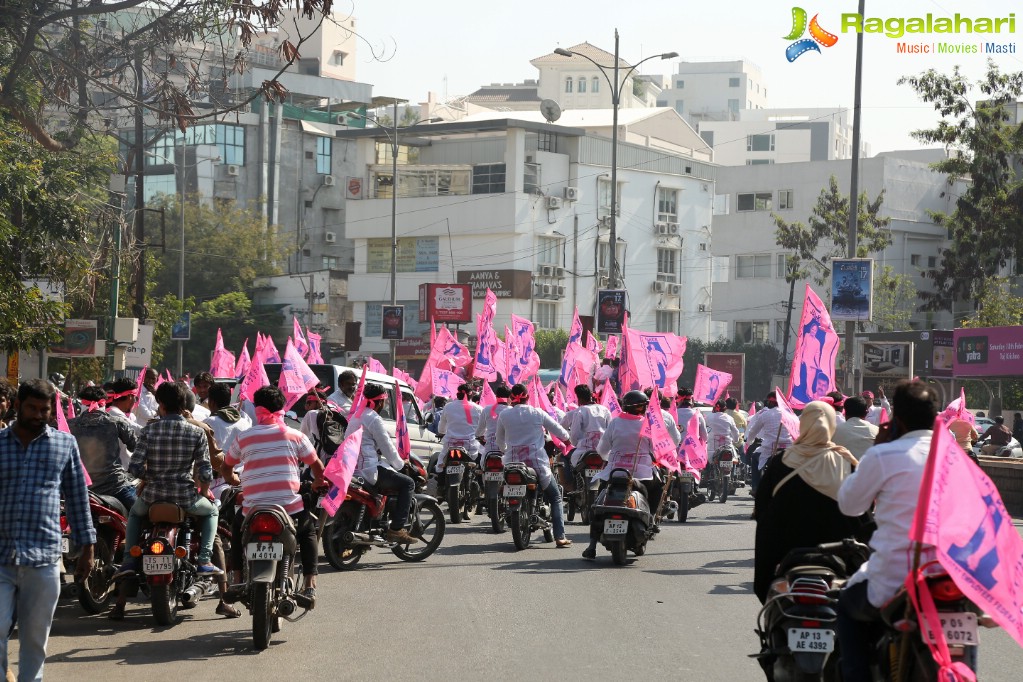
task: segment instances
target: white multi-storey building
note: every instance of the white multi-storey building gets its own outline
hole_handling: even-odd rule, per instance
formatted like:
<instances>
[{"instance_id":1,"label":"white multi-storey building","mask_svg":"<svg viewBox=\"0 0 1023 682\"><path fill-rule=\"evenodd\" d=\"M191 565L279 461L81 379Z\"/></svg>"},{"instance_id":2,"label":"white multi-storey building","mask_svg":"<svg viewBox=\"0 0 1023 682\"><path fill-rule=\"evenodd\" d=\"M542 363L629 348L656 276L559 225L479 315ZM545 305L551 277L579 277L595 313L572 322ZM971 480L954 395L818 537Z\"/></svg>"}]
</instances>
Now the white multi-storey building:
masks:
<instances>
[{"instance_id":1,"label":"white multi-storey building","mask_svg":"<svg viewBox=\"0 0 1023 682\"><path fill-rule=\"evenodd\" d=\"M759 67L749 61L743 60L695 62L682 60L679 64L677 73L672 76L669 84L657 97L657 105L673 108L695 127L704 120L723 121L738 120L740 110L762 109L768 107L767 88Z\"/></svg>"}]
</instances>

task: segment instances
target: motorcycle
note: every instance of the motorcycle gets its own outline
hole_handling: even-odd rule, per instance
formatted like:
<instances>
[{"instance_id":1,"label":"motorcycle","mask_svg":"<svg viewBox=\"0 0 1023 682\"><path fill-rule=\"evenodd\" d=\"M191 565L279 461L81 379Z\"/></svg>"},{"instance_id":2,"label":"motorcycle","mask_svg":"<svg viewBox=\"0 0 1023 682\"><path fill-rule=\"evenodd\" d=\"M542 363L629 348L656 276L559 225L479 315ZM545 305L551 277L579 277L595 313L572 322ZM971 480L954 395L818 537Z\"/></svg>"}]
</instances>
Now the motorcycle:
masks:
<instances>
[{"instance_id":1,"label":"motorcycle","mask_svg":"<svg viewBox=\"0 0 1023 682\"><path fill-rule=\"evenodd\" d=\"M84 610L91 614L98 614L106 609L116 591L113 578L123 558L126 527L127 511L119 500L111 496L99 495L90 491L89 496L91 517L96 533L96 542L94 546L94 568L86 580L77 585L77 597ZM68 556L76 561L78 554L78 547L71 547Z\"/></svg>"},{"instance_id":2,"label":"motorcycle","mask_svg":"<svg viewBox=\"0 0 1023 682\"><path fill-rule=\"evenodd\" d=\"M675 519L680 523L687 523L689 511L706 501L706 496L698 491L698 482L693 472L683 470L679 472L669 473L666 477L663 496L666 498L663 510L664 517L670 520Z\"/></svg>"},{"instance_id":3,"label":"motorcycle","mask_svg":"<svg viewBox=\"0 0 1023 682\"><path fill-rule=\"evenodd\" d=\"M444 496L447 502L449 515L451 523L458 524L463 520L468 521L475 508L480 504L482 493L477 463L471 459L466 450L460 447L453 447L448 450L443 476L446 486Z\"/></svg>"},{"instance_id":4,"label":"motorcycle","mask_svg":"<svg viewBox=\"0 0 1023 682\"><path fill-rule=\"evenodd\" d=\"M329 564L337 570L351 570L371 547L389 548L395 556L404 561L417 562L425 559L435 552L443 540L445 529L444 516L436 499L424 493L427 482L426 467L413 453L402 472L412 477L416 485L405 527L412 536L420 539L420 544L402 545L385 540L390 521L396 510L397 498L393 491L373 486L360 477L354 477L349 485L344 501L334 516L330 517L321 509L320 524L323 540L324 553Z\"/></svg>"},{"instance_id":5,"label":"motorcycle","mask_svg":"<svg viewBox=\"0 0 1023 682\"><path fill-rule=\"evenodd\" d=\"M626 560L626 552L631 551L637 556L642 556L645 552L647 541L654 536L654 519L647 499L639 491L633 490L633 478L627 469L617 468L611 472L607 486L598 494L592 509L592 523L602 524L603 530L600 541L603 546L610 551L613 562L617 565L624 565Z\"/></svg>"},{"instance_id":6,"label":"motorcycle","mask_svg":"<svg viewBox=\"0 0 1023 682\"><path fill-rule=\"evenodd\" d=\"M507 510L507 522L511 529L514 546L520 551L528 547L533 532L542 531L546 542L554 541L550 504L545 501L539 483L539 478L535 470L522 463L510 463L505 467L503 495Z\"/></svg>"},{"instance_id":7,"label":"motorcycle","mask_svg":"<svg viewBox=\"0 0 1023 682\"><path fill-rule=\"evenodd\" d=\"M567 521L573 521L577 510L579 511L582 524L588 524L590 520L591 509L595 498L598 485L594 478L603 469L606 464L605 460L595 451L588 451L582 456L573 473L575 484L575 488L572 492L566 493L567 503Z\"/></svg>"},{"instance_id":8,"label":"motorcycle","mask_svg":"<svg viewBox=\"0 0 1023 682\"><path fill-rule=\"evenodd\" d=\"M735 452L730 446L718 449L703 471L700 485L708 490L708 500L713 501L715 496L719 496L722 503L726 502L729 494L735 494L736 484L732 479L732 475L735 465Z\"/></svg>"},{"instance_id":9,"label":"motorcycle","mask_svg":"<svg viewBox=\"0 0 1023 682\"><path fill-rule=\"evenodd\" d=\"M504 481L504 466L501 452L488 452L484 458L483 477L487 512L490 519L494 533L504 533L506 526L506 507L504 499L501 493L501 488Z\"/></svg>"},{"instance_id":10,"label":"motorcycle","mask_svg":"<svg viewBox=\"0 0 1023 682\"><path fill-rule=\"evenodd\" d=\"M980 456L996 458L1009 458L1018 459L1023 458L1023 449L1020 444L1015 438L1011 438L1008 444L1000 447L991 455L983 455L982 448L990 442L990 437L976 442L973 446L973 458L975 463Z\"/></svg>"}]
</instances>

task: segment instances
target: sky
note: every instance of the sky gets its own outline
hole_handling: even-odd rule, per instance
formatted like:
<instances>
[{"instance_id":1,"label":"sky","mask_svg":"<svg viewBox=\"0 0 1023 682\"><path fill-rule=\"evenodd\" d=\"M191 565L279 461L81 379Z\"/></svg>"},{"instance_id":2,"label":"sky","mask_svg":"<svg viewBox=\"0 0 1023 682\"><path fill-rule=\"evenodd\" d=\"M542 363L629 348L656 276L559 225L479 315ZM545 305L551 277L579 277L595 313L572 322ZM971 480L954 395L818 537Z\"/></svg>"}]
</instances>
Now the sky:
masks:
<instances>
[{"instance_id":1,"label":"sky","mask_svg":"<svg viewBox=\"0 0 1023 682\"><path fill-rule=\"evenodd\" d=\"M620 35L620 57L633 63L653 53L679 52L678 60L652 60L640 67L640 73L675 73L679 60L700 61L746 59L761 68L771 107L849 107L853 106L856 33L841 31L841 14L857 12L856 0L794 0L787 2L732 0L718 2L566 0L495 2L488 0L435 0L429 3L407 0L335 0L335 14L354 13L362 40L358 48L357 81L373 84L375 95L401 97L418 104L432 90L442 100L468 94L485 84L535 79L538 74L529 59L586 41L612 52L616 27ZM1023 5L1005 0L973 0L969 3L946 0L866 0L866 16L883 18L939 16L1005 17L1019 9L1015 33L906 35L901 41L933 43L940 41L978 45L987 39L1016 47L1016 54L898 54L897 40L878 34L864 34L862 140L871 146L871 152L922 147L910 133L934 126L939 118L931 105L920 101L908 85L897 85L898 78L932 69L950 73L957 64L972 81L984 75L990 57L1002 71L1023 72ZM804 54L791 63L786 60L793 6L801 6L810 17L818 13L820 26L839 37L833 46Z\"/></svg>"}]
</instances>

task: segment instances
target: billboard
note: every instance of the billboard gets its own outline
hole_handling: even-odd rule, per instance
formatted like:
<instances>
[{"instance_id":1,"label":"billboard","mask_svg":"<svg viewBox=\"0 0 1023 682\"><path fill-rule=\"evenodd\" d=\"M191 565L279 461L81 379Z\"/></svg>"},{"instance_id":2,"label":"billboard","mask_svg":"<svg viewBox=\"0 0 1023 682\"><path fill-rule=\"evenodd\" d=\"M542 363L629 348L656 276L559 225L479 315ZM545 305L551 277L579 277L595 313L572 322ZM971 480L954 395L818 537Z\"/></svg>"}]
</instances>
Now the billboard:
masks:
<instances>
[{"instance_id":1,"label":"billboard","mask_svg":"<svg viewBox=\"0 0 1023 682\"><path fill-rule=\"evenodd\" d=\"M529 299L531 295L532 272L525 270L473 270L471 271L458 271L456 277L457 281L462 284L470 284L472 288L472 298L484 300L488 287L498 299L505 298Z\"/></svg>"},{"instance_id":2,"label":"billboard","mask_svg":"<svg viewBox=\"0 0 1023 682\"><path fill-rule=\"evenodd\" d=\"M472 297L471 284L440 284L426 283L419 286L419 322L429 322L432 318L436 323L449 322L459 324L472 322Z\"/></svg>"},{"instance_id":3,"label":"billboard","mask_svg":"<svg viewBox=\"0 0 1023 682\"><path fill-rule=\"evenodd\" d=\"M626 290L598 290L598 299L596 332L600 334L618 334L622 333L626 312Z\"/></svg>"},{"instance_id":4,"label":"billboard","mask_svg":"<svg viewBox=\"0 0 1023 682\"><path fill-rule=\"evenodd\" d=\"M955 355L954 334L952 330L935 330L931 332L932 350L930 376L935 377L953 377Z\"/></svg>"},{"instance_id":5,"label":"billboard","mask_svg":"<svg viewBox=\"0 0 1023 682\"><path fill-rule=\"evenodd\" d=\"M905 379L911 379L914 375L913 342L876 342L860 341L860 358L861 374L859 391L869 390L875 393L881 386L889 395L896 382Z\"/></svg>"},{"instance_id":6,"label":"billboard","mask_svg":"<svg viewBox=\"0 0 1023 682\"><path fill-rule=\"evenodd\" d=\"M873 259L832 259L831 301L831 321L869 321L872 315Z\"/></svg>"},{"instance_id":7,"label":"billboard","mask_svg":"<svg viewBox=\"0 0 1023 682\"><path fill-rule=\"evenodd\" d=\"M57 357L93 357L97 355L96 349L97 343L97 320L83 320L69 319L65 321L64 336L62 343L49 349L49 355Z\"/></svg>"},{"instance_id":8,"label":"billboard","mask_svg":"<svg viewBox=\"0 0 1023 682\"><path fill-rule=\"evenodd\" d=\"M140 324L138 328L138 335L135 342L125 348L125 361L126 367L141 368L151 365L153 338L155 327L153 324Z\"/></svg>"},{"instance_id":9,"label":"billboard","mask_svg":"<svg viewBox=\"0 0 1023 682\"><path fill-rule=\"evenodd\" d=\"M744 381L745 354L732 352L711 352L704 355L704 364L711 369L732 374L732 379L722 395L726 393L739 401L741 406L745 401Z\"/></svg>"},{"instance_id":10,"label":"billboard","mask_svg":"<svg viewBox=\"0 0 1023 682\"><path fill-rule=\"evenodd\" d=\"M183 311L179 318L172 326L170 339L173 341L186 341L190 340L191 319L191 313L188 311Z\"/></svg>"},{"instance_id":11,"label":"billboard","mask_svg":"<svg viewBox=\"0 0 1023 682\"><path fill-rule=\"evenodd\" d=\"M1023 326L954 329L954 377L978 376L983 377L1012 376L1023 376Z\"/></svg>"},{"instance_id":12,"label":"billboard","mask_svg":"<svg viewBox=\"0 0 1023 682\"><path fill-rule=\"evenodd\" d=\"M382 318L381 337L385 340L402 340L404 337L404 306L400 305L386 305L382 307Z\"/></svg>"}]
</instances>

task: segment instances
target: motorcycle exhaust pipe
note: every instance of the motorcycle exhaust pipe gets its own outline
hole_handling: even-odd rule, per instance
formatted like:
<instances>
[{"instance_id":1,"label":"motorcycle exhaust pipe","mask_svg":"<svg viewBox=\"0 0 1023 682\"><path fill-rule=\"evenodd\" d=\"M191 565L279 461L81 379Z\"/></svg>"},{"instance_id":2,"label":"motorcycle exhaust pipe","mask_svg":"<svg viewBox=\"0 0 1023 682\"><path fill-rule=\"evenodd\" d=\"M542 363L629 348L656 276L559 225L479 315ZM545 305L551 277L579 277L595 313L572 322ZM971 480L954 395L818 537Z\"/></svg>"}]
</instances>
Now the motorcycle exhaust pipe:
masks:
<instances>
[{"instance_id":1,"label":"motorcycle exhaust pipe","mask_svg":"<svg viewBox=\"0 0 1023 682\"><path fill-rule=\"evenodd\" d=\"M677 501L672 500L667 503L667 513L672 514L677 513L679 508Z\"/></svg>"},{"instance_id":2,"label":"motorcycle exhaust pipe","mask_svg":"<svg viewBox=\"0 0 1023 682\"><path fill-rule=\"evenodd\" d=\"M287 618L294 614L297 608L296 602L290 598L285 598L277 605L276 614L281 617Z\"/></svg>"},{"instance_id":3,"label":"motorcycle exhaust pipe","mask_svg":"<svg viewBox=\"0 0 1023 682\"><path fill-rule=\"evenodd\" d=\"M348 531L344 534L343 539L346 544L354 546L372 546L385 547L389 545L382 538L374 537L367 533L355 532Z\"/></svg>"},{"instance_id":4,"label":"motorcycle exhaust pipe","mask_svg":"<svg viewBox=\"0 0 1023 682\"><path fill-rule=\"evenodd\" d=\"M192 585L183 591L180 598L183 606L187 608L195 606L207 592L206 586L202 583L198 583Z\"/></svg>"}]
</instances>

